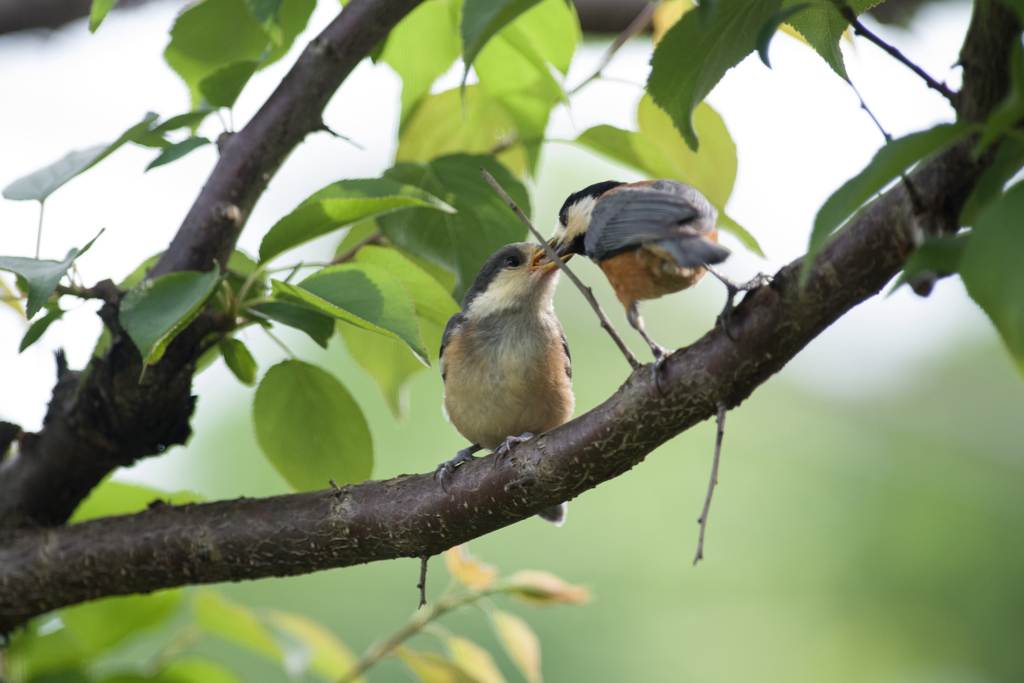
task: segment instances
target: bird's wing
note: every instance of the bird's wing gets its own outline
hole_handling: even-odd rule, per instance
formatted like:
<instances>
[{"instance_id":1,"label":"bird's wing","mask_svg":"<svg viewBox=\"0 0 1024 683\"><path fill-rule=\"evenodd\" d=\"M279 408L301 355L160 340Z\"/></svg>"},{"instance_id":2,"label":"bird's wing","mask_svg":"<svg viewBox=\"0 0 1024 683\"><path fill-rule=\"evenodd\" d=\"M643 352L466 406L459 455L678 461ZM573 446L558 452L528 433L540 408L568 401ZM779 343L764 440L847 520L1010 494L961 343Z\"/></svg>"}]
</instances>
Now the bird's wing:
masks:
<instances>
[{"instance_id":1,"label":"bird's wing","mask_svg":"<svg viewBox=\"0 0 1024 683\"><path fill-rule=\"evenodd\" d=\"M624 250L637 247L643 243L664 240L685 241L689 238L698 238L708 244L714 244L701 236L715 228L718 213L701 194L689 186L675 181L662 180L648 186L627 186L604 195L594 209L586 234L585 245L588 256L596 260L608 258Z\"/></svg>"},{"instance_id":2,"label":"bird's wing","mask_svg":"<svg viewBox=\"0 0 1024 683\"><path fill-rule=\"evenodd\" d=\"M562 347L565 354L565 372L571 381L572 376L572 363L570 351L566 336L560 322L556 319L555 321L561 340Z\"/></svg>"},{"instance_id":3,"label":"bird's wing","mask_svg":"<svg viewBox=\"0 0 1024 683\"><path fill-rule=\"evenodd\" d=\"M439 354L439 366L443 381L446 377L444 354L446 347L450 341L452 336L459 326L461 326L467 319L465 315L460 311L450 317L443 333Z\"/></svg>"}]
</instances>

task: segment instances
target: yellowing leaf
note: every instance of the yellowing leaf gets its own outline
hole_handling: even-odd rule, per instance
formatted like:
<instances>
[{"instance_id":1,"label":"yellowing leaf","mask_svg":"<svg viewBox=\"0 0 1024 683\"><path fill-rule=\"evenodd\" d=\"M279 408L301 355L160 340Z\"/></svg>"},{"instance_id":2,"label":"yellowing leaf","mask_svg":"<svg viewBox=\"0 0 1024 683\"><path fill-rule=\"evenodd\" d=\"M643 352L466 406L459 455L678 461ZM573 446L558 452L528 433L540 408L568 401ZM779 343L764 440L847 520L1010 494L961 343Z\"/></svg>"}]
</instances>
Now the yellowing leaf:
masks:
<instances>
[{"instance_id":1,"label":"yellowing leaf","mask_svg":"<svg viewBox=\"0 0 1024 683\"><path fill-rule=\"evenodd\" d=\"M685 13L694 7L693 3L689 0L666 0L660 3L654 14L652 19L653 31L653 42L656 47L664 35L675 23L677 23Z\"/></svg>"},{"instance_id":2,"label":"yellowing leaf","mask_svg":"<svg viewBox=\"0 0 1024 683\"><path fill-rule=\"evenodd\" d=\"M278 645L257 616L245 605L231 601L214 591L203 591L194 599L193 610L196 623L202 630L260 654L276 662L282 661L282 654Z\"/></svg>"},{"instance_id":3,"label":"yellowing leaf","mask_svg":"<svg viewBox=\"0 0 1024 683\"><path fill-rule=\"evenodd\" d=\"M468 674L479 683L506 683L489 652L472 641L466 638L458 636L452 636L447 639L446 643L452 662Z\"/></svg>"},{"instance_id":4,"label":"yellowing leaf","mask_svg":"<svg viewBox=\"0 0 1024 683\"><path fill-rule=\"evenodd\" d=\"M477 683L474 679L456 665L434 652L410 650L401 646L394 651L398 657L422 683Z\"/></svg>"},{"instance_id":5,"label":"yellowing leaf","mask_svg":"<svg viewBox=\"0 0 1024 683\"><path fill-rule=\"evenodd\" d=\"M524 570L516 573L508 580L508 584L511 589L511 594L530 604L542 606L549 606L559 604L582 605L590 601L591 597L590 591L585 587L568 583L559 577L547 571L531 570Z\"/></svg>"},{"instance_id":6,"label":"yellowing leaf","mask_svg":"<svg viewBox=\"0 0 1024 683\"><path fill-rule=\"evenodd\" d=\"M519 617L510 613L495 609L489 613L489 617L496 634L506 652L522 673L529 683L542 683L540 645L539 640L528 624Z\"/></svg>"},{"instance_id":7,"label":"yellowing leaf","mask_svg":"<svg viewBox=\"0 0 1024 683\"><path fill-rule=\"evenodd\" d=\"M304 670L312 671L329 680L336 680L341 678L357 664L357 658L344 643L322 625L301 615L277 610L269 612L269 622L274 628L299 642L307 649ZM353 683L364 683L364 677L353 678Z\"/></svg>"},{"instance_id":8,"label":"yellowing leaf","mask_svg":"<svg viewBox=\"0 0 1024 683\"><path fill-rule=\"evenodd\" d=\"M482 562L469 553L467 548L464 544L455 547L445 552L445 561L447 569L452 578L471 590L480 591L485 590L493 585L498 575L497 569L492 565Z\"/></svg>"}]
</instances>

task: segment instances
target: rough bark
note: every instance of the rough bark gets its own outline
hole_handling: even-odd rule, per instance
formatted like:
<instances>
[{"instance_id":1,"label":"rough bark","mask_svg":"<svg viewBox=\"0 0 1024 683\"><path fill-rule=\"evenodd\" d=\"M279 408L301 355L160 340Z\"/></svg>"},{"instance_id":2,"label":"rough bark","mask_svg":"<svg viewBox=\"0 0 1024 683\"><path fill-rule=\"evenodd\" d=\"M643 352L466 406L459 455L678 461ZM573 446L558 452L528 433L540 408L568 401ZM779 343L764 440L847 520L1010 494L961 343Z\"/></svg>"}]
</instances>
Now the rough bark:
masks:
<instances>
[{"instance_id":1,"label":"rough bark","mask_svg":"<svg viewBox=\"0 0 1024 683\"><path fill-rule=\"evenodd\" d=\"M289 575L392 558L430 555L528 517L629 470L665 441L714 414L719 403L738 405L824 329L852 307L875 294L898 272L913 247L919 221L953 224L985 163L973 158L971 140L963 140L924 165L911 176L919 198L915 210L902 183L885 193L822 250L803 289L799 288L800 259L780 270L773 283L743 300L730 327L739 341L731 341L717 328L664 363L658 392L647 365L634 373L612 397L583 416L516 448L502 468L493 469L489 458L463 466L447 494L427 475L403 476L386 482L368 482L342 490L177 507L159 506L142 513L59 528L10 530L0 537L0 632L7 631L33 616L61 606L103 596L150 591L171 586ZM981 120L1006 91L1009 48L1020 29L1016 16L1002 6L980 0L961 55L966 74L958 112L964 120ZM211 258L222 247L179 248L177 259ZM58 382L54 403L81 403L60 389L67 377ZM124 416L100 414L107 422ZM128 409L115 401L107 409ZM0 506L5 481L0 475Z\"/></svg>"}]
</instances>

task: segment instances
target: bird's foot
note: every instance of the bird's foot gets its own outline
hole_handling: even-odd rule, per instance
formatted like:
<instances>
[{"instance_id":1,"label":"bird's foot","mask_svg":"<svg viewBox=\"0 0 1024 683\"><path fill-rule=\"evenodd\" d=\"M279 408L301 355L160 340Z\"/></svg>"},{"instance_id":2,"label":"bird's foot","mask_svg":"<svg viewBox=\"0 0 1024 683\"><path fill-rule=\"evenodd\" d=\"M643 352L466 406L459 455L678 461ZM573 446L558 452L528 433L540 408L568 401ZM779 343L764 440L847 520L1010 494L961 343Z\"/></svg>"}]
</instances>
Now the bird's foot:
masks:
<instances>
[{"instance_id":1,"label":"bird's foot","mask_svg":"<svg viewBox=\"0 0 1024 683\"><path fill-rule=\"evenodd\" d=\"M759 273L747 282L739 283L729 278L712 266L706 265L706 269L726 286L728 296L727 301L719 317L723 330L728 338L737 342L737 338L733 336L729 328L729 321L734 307L734 298L740 291L749 292L771 283L772 277L763 273Z\"/></svg>"},{"instance_id":2,"label":"bird's foot","mask_svg":"<svg viewBox=\"0 0 1024 683\"><path fill-rule=\"evenodd\" d=\"M447 486L446 477L449 482L453 477L456 467L462 463L476 459L473 453L481 448L475 445L460 450L453 459L443 462L437 466L434 475L435 480L439 483L444 491L447 492Z\"/></svg>"},{"instance_id":3,"label":"bird's foot","mask_svg":"<svg viewBox=\"0 0 1024 683\"><path fill-rule=\"evenodd\" d=\"M659 394L664 395L660 388L659 379L659 371L666 358L671 355L672 351L655 343L651 340L648 340L652 350L655 359L652 365L652 376Z\"/></svg>"},{"instance_id":4,"label":"bird's foot","mask_svg":"<svg viewBox=\"0 0 1024 683\"><path fill-rule=\"evenodd\" d=\"M502 444L494 452L494 468L498 467L499 461L508 455L510 450L514 446L532 439L535 435L529 432L526 432L518 436L508 436Z\"/></svg>"}]
</instances>

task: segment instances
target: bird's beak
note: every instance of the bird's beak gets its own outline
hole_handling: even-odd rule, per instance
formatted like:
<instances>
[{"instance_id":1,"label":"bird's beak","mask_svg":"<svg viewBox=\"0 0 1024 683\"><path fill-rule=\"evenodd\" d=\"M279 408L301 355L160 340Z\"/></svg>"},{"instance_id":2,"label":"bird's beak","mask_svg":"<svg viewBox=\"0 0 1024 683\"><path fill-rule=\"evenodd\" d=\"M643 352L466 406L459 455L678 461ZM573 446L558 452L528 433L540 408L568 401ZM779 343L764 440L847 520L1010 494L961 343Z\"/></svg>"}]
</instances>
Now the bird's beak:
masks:
<instances>
[{"instance_id":1,"label":"bird's beak","mask_svg":"<svg viewBox=\"0 0 1024 683\"><path fill-rule=\"evenodd\" d=\"M531 269L535 270L557 268L557 263L549 259L546 253L543 249L539 249L537 254L534 257L531 263ZM568 261L572 254L563 257L556 249L556 253L561 258L563 262ZM557 240L553 238L549 241L548 245L554 249Z\"/></svg>"}]
</instances>

